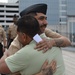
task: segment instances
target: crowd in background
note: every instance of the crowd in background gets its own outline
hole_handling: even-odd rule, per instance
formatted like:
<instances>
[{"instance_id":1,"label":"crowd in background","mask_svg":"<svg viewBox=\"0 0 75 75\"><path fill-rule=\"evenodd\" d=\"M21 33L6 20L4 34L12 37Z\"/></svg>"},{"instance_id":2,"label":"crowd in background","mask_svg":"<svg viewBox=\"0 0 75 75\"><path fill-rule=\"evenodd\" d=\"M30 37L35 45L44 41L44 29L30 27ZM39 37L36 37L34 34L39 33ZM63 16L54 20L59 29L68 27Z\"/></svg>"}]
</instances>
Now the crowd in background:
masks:
<instances>
[{"instance_id":1,"label":"crowd in background","mask_svg":"<svg viewBox=\"0 0 75 75\"><path fill-rule=\"evenodd\" d=\"M2 56L4 51L9 48L9 46L13 40L16 36L17 34L16 30L17 28L16 24L17 20L18 19L16 14L14 14L13 19L13 23L14 24L10 25L9 26L6 31L2 25L0 25L0 59Z\"/></svg>"}]
</instances>

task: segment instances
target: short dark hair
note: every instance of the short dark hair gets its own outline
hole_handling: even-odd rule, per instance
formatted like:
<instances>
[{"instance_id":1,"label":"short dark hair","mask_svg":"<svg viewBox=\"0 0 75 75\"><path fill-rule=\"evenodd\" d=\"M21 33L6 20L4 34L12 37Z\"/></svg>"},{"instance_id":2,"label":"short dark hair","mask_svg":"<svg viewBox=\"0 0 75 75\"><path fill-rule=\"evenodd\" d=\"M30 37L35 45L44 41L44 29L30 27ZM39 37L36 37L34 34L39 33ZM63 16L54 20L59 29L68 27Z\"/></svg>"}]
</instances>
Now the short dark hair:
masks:
<instances>
[{"instance_id":1,"label":"short dark hair","mask_svg":"<svg viewBox=\"0 0 75 75\"><path fill-rule=\"evenodd\" d=\"M26 15L22 17L18 20L17 24L18 28L17 26L17 31L20 32L24 33L31 37L32 37L36 34L40 32L40 29L38 21L37 22L36 18L33 18L35 17L28 15Z\"/></svg>"},{"instance_id":2,"label":"short dark hair","mask_svg":"<svg viewBox=\"0 0 75 75\"><path fill-rule=\"evenodd\" d=\"M13 17L16 18L17 16L15 13Z\"/></svg>"}]
</instances>

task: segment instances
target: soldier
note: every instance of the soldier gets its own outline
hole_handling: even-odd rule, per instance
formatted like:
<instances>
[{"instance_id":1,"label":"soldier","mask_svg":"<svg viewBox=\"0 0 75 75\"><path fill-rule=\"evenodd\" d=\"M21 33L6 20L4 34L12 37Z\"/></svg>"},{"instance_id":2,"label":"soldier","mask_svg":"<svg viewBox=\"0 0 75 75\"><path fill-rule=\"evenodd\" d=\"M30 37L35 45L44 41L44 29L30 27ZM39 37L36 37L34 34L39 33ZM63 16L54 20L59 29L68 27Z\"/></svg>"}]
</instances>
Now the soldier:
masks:
<instances>
[{"instance_id":1,"label":"soldier","mask_svg":"<svg viewBox=\"0 0 75 75\"><path fill-rule=\"evenodd\" d=\"M17 25L16 27L17 18L16 13L13 18L13 23L14 21L13 25L9 25L8 32L7 30L8 38L8 48L15 37L16 37L17 33L16 34Z\"/></svg>"},{"instance_id":2,"label":"soldier","mask_svg":"<svg viewBox=\"0 0 75 75\"><path fill-rule=\"evenodd\" d=\"M0 24L0 59L2 57L5 50L4 48L8 47L6 45L6 34L2 26ZM3 75L5 74L0 74ZM2 43L3 43L3 44L2 45Z\"/></svg>"}]
</instances>

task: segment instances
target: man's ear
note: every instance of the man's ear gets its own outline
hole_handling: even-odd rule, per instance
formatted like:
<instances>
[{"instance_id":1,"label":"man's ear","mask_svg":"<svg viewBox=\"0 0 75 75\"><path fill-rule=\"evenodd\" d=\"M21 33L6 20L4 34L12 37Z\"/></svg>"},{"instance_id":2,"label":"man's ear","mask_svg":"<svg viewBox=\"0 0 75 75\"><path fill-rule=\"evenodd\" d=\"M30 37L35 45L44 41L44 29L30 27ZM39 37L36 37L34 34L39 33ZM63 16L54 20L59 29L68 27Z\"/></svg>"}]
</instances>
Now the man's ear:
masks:
<instances>
[{"instance_id":1,"label":"man's ear","mask_svg":"<svg viewBox=\"0 0 75 75\"><path fill-rule=\"evenodd\" d=\"M31 40L32 42L32 38L26 34L25 33L24 38L26 43L29 44L30 42Z\"/></svg>"},{"instance_id":2,"label":"man's ear","mask_svg":"<svg viewBox=\"0 0 75 75\"><path fill-rule=\"evenodd\" d=\"M23 38L22 38L25 42L27 40L27 36L24 32L23 34Z\"/></svg>"}]
</instances>

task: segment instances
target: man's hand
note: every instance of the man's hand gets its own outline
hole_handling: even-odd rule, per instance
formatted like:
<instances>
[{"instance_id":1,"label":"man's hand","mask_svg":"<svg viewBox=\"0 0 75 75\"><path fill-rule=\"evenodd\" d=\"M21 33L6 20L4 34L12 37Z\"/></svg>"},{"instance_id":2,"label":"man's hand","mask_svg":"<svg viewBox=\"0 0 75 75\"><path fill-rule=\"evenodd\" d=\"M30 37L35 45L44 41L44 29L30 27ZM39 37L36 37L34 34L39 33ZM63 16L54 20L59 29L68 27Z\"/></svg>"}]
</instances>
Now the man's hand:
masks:
<instances>
[{"instance_id":1,"label":"man's hand","mask_svg":"<svg viewBox=\"0 0 75 75\"><path fill-rule=\"evenodd\" d=\"M41 72L35 75L53 75L53 74L56 70L56 61L52 60L53 61L49 64L48 65L48 61L46 60L42 67Z\"/></svg>"},{"instance_id":2,"label":"man's hand","mask_svg":"<svg viewBox=\"0 0 75 75\"><path fill-rule=\"evenodd\" d=\"M48 39L42 38L44 39L35 45L37 46L34 48L39 50L37 51L43 50L43 52L45 52L49 49L53 47L55 45L55 41L52 39Z\"/></svg>"}]
</instances>

